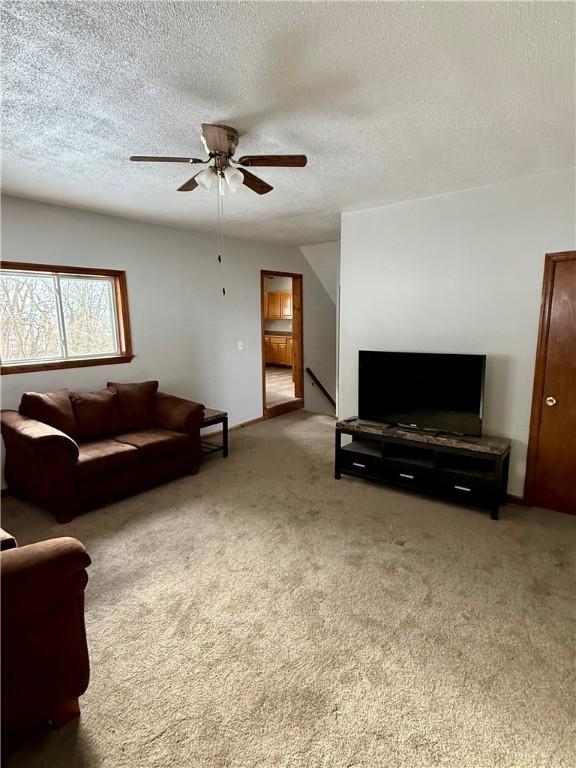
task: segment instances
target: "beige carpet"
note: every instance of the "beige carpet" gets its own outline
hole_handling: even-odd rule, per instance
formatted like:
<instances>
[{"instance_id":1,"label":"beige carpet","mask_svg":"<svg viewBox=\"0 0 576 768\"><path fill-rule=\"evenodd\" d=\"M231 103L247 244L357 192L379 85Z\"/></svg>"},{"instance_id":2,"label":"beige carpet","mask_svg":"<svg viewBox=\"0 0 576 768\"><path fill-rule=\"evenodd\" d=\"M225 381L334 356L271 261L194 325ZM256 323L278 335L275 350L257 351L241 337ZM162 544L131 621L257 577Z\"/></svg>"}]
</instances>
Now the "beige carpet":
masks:
<instances>
[{"instance_id":1,"label":"beige carpet","mask_svg":"<svg viewBox=\"0 0 576 768\"><path fill-rule=\"evenodd\" d=\"M231 458L210 457L199 474L86 515L63 527L44 514L12 500L7 503L5 525L24 542L67 533L84 540L93 557L87 594L87 624L93 673L80 723L36 741L5 764L9 768L363 768L381 766L385 768L555 768L573 766L574 582L573 549L576 520L566 515L507 506L500 522L491 522L487 514L350 479L332 480L333 420L301 411L231 434Z\"/></svg>"}]
</instances>

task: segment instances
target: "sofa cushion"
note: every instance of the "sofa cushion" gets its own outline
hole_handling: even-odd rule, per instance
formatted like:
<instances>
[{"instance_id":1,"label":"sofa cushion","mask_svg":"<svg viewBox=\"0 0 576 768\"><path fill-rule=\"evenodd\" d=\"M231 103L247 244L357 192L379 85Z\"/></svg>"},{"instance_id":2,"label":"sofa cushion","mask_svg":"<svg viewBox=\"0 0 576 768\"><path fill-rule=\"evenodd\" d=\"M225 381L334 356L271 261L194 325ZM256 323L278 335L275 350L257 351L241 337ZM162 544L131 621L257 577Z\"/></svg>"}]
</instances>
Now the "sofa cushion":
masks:
<instances>
[{"instance_id":1,"label":"sofa cushion","mask_svg":"<svg viewBox=\"0 0 576 768\"><path fill-rule=\"evenodd\" d=\"M155 401L158 388L158 381L146 381L137 383L124 383L108 382L107 388L118 391L120 409L122 414L125 429L131 431L145 429L151 426L153 421Z\"/></svg>"},{"instance_id":2,"label":"sofa cushion","mask_svg":"<svg viewBox=\"0 0 576 768\"><path fill-rule=\"evenodd\" d=\"M139 460L137 449L129 444L118 442L112 439L106 439L81 443L79 447L79 456L76 470L83 479L97 476L124 469L137 464Z\"/></svg>"},{"instance_id":3,"label":"sofa cushion","mask_svg":"<svg viewBox=\"0 0 576 768\"><path fill-rule=\"evenodd\" d=\"M143 460L154 460L159 459L194 448L195 443L194 438L186 434L155 428L136 432L125 433L114 437L115 441L132 446L138 449Z\"/></svg>"},{"instance_id":4,"label":"sofa cushion","mask_svg":"<svg viewBox=\"0 0 576 768\"><path fill-rule=\"evenodd\" d=\"M79 434L80 439L87 440L95 440L124 432L124 426L119 404L119 397L117 391L105 389L94 392L85 392L79 393L71 392L70 396L78 424Z\"/></svg>"},{"instance_id":5,"label":"sofa cushion","mask_svg":"<svg viewBox=\"0 0 576 768\"><path fill-rule=\"evenodd\" d=\"M40 421L63 432L73 439L78 438L78 425L71 401L69 390L64 388L51 393L44 393L28 392L23 394L19 409L21 415Z\"/></svg>"}]
</instances>

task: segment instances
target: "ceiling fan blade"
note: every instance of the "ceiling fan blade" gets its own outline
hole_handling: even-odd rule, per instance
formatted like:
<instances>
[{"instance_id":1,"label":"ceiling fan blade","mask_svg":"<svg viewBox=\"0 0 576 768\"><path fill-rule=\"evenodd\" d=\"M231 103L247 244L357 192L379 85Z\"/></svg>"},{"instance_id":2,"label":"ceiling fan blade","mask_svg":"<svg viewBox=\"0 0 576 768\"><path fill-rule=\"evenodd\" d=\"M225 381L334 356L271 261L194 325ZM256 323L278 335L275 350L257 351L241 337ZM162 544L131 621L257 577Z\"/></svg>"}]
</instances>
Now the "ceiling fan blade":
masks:
<instances>
[{"instance_id":1,"label":"ceiling fan blade","mask_svg":"<svg viewBox=\"0 0 576 768\"><path fill-rule=\"evenodd\" d=\"M179 187L177 191L185 192L189 191L193 191L195 189L199 186L196 180L196 176L199 174L194 174L196 175L192 177L187 181Z\"/></svg>"},{"instance_id":2,"label":"ceiling fan blade","mask_svg":"<svg viewBox=\"0 0 576 768\"><path fill-rule=\"evenodd\" d=\"M193 164L198 163L205 163L208 161L197 158L162 156L131 156L129 160L134 161L159 162L166 162L189 163Z\"/></svg>"},{"instance_id":3,"label":"ceiling fan blade","mask_svg":"<svg viewBox=\"0 0 576 768\"><path fill-rule=\"evenodd\" d=\"M201 124L203 138L208 151L228 155L234 155L238 141L238 134L235 129L225 125Z\"/></svg>"},{"instance_id":4,"label":"ceiling fan blade","mask_svg":"<svg viewBox=\"0 0 576 768\"><path fill-rule=\"evenodd\" d=\"M244 176L244 184L257 193L261 195L265 194L271 191L273 187L250 172L243 169L239 169Z\"/></svg>"},{"instance_id":5,"label":"ceiling fan blade","mask_svg":"<svg viewBox=\"0 0 576 768\"><path fill-rule=\"evenodd\" d=\"M304 167L307 163L307 157L304 155L248 155L240 158L237 163L243 166L265 166L288 167Z\"/></svg>"}]
</instances>

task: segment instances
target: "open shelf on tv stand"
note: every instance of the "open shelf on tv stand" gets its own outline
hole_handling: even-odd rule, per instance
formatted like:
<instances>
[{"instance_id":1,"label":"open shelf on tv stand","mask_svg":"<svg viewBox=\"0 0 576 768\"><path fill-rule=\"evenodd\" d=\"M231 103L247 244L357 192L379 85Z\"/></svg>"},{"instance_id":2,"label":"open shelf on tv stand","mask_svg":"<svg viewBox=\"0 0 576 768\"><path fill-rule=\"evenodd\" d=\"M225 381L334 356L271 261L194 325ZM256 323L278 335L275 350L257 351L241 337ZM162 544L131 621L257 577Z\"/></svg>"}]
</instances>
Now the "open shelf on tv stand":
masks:
<instances>
[{"instance_id":1,"label":"open shelf on tv stand","mask_svg":"<svg viewBox=\"0 0 576 768\"><path fill-rule=\"evenodd\" d=\"M483 508L490 510L492 519L498 519L500 505L506 501L510 446L507 440L490 436L475 437L416 430L398 426L360 420L355 418L336 422L335 475L337 480L344 474L369 479ZM342 446L342 435L352 436L352 442Z\"/></svg>"}]
</instances>

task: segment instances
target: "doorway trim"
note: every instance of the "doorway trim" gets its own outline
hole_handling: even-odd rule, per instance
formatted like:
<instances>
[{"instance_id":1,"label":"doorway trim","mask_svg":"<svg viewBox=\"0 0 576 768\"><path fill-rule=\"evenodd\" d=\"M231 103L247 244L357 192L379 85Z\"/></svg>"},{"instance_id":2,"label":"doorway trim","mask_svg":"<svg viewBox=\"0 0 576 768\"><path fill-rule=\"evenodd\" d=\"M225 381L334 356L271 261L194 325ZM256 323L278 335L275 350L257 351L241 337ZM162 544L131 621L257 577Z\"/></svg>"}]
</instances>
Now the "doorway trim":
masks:
<instances>
[{"instance_id":1,"label":"doorway trim","mask_svg":"<svg viewBox=\"0 0 576 768\"><path fill-rule=\"evenodd\" d=\"M529 506L533 505L537 495L536 479L537 475L536 471L538 454L540 429L541 423L550 322L556 263L576 259L576 251L564 251L566 252L548 253L545 257L542 296L536 356L530 424L524 492L524 502Z\"/></svg>"},{"instance_id":2,"label":"doorway trim","mask_svg":"<svg viewBox=\"0 0 576 768\"><path fill-rule=\"evenodd\" d=\"M268 419L304 407L304 347L303 324L303 274L270 270L261 270L260 277L261 323L261 353L262 387L263 419ZM265 346L264 342L265 330L264 282L266 277L287 277L292 278L292 331L294 340L293 351L293 364L295 391L296 399L285 402L268 408L266 404Z\"/></svg>"}]
</instances>

